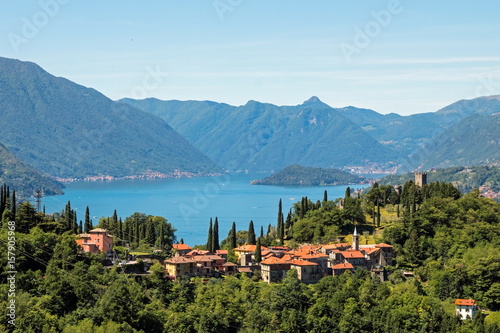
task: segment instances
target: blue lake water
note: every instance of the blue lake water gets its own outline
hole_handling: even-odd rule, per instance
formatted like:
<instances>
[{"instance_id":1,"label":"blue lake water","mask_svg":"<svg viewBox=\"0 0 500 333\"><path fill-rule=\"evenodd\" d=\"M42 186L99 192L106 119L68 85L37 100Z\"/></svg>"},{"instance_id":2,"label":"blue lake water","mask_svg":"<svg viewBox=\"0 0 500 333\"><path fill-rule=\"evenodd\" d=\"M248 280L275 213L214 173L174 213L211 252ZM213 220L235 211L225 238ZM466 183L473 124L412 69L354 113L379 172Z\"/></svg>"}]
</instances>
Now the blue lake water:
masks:
<instances>
[{"instance_id":1,"label":"blue lake water","mask_svg":"<svg viewBox=\"0 0 500 333\"><path fill-rule=\"evenodd\" d=\"M187 245L205 244L210 217L218 217L220 240L225 239L234 220L238 230L247 230L250 219L254 222L256 233L259 234L261 224L266 232L268 224L276 224L279 199L283 199L283 209L285 213L303 196L308 196L312 201L322 200L324 190L327 189L329 199L343 197L347 186L330 186L296 187L250 185L249 181L265 177L262 173L258 175L239 174L226 176L183 179L151 180L128 180L108 182L83 182L66 184L65 195L42 198L47 213L61 212L69 199L76 212L78 220L83 220L86 206L88 206L95 226L100 217L113 215L114 208L123 220L134 212L138 212L165 217L177 230L176 235L178 240L183 238ZM351 185L351 188L360 189L367 185Z\"/></svg>"}]
</instances>

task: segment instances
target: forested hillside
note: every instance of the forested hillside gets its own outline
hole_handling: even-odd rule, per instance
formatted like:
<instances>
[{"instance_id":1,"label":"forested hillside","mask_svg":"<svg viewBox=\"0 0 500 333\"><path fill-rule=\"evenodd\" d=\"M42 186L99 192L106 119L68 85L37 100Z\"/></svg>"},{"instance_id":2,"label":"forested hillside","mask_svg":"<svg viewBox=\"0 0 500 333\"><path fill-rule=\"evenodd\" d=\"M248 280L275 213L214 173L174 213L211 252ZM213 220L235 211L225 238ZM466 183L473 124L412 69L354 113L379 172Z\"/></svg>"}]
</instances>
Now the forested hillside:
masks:
<instances>
[{"instance_id":1,"label":"forested hillside","mask_svg":"<svg viewBox=\"0 0 500 333\"><path fill-rule=\"evenodd\" d=\"M500 112L500 102L497 96L458 101L436 112L401 116L394 113L383 115L371 110L352 107L332 108L314 97L298 106L280 106L252 101L238 107L207 101L161 101L153 98L142 100L123 99L123 102L160 116L198 148L229 170L272 171L293 164L315 167L335 167L358 166L367 168L374 165L386 170L397 164L408 170L423 166L427 168L440 166L490 164L496 162L499 149L496 134L500 131L498 121L485 117Z\"/></svg>"},{"instance_id":2,"label":"forested hillside","mask_svg":"<svg viewBox=\"0 0 500 333\"><path fill-rule=\"evenodd\" d=\"M466 193L483 186L490 188L496 191L500 190L500 166L471 166L469 167L454 167L434 170L427 172L427 176L428 182L434 182L439 181L448 183L452 183L461 191ZM401 175L391 175L383 178L378 181L379 184L403 184L414 179L414 172Z\"/></svg>"},{"instance_id":3,"label":"forested hillside","mask_svg":"<svg viewBox=\"0 0 500 333\"><path fill-rule=\"evenodd\" d=\"M149 173L157 173L170 174L178 171L195 174L206 174L221 170L211 160L192 146L160 118L121 103L114 102L93 89L84 87L62 78L52 76L35 64L0 57L0 127L0 141L10 150L23 161L50 175L65 178L82 178L88 176L109 175L119 177Z\"/></svg>"},{"instance_id":4,"label":"forested hillside","mask_svg":"<svg viewBox=\"0 0 500 333\"><path fill-rule=\"evenodd\" d=\"M351 233L354 224L367 236L374 230L384 230L371 235L394 246L396 253L394 266L387 266L390 280L383 282L363 269L323 278L317 284L307 285L299 281L296 270L291 270L281 282L268 284L261 281L258 273L249 278L244 274L222 279L167 279L160 261L150 267L149 274L140 273L144 264L137 262L137 271L127 273L119 265L108 269L103 266L103 256L78 253L74 234L81 231L70 205L59 215L36 214L29 203L18 204L15 215L17 252L16 263L16 332L46 331L65 332L352 332L400 332L499 333L500 329L495 316L500 308L500 278L499 274L500 256L496 250L500 245L500 205L473 192L463 196L449 183L432 183L420 188L408 181L398 195L391 186L374 185L366 195L354 198L348 190L342 207L325 196L322 202L313 203L306 198L296 204L283 225L287 244L324 242ZM112 217L100 219L100 227L107 227L116 235L117 251L124 254L135 249L155 253L157 260L168 257L170 247L175 238L174 230L165 218L136 213L122 221L115 213ZM479 312L473 320L461 320L454 314L454 298L474 298L487 313ZM9 221L14 220L11 203L7 198L4 208L1 230L2 239L7 239ZM380 223L380 215L394 210L400 206L400 218ZM263 242L280 243L271 227L271 234L263 238ZM2 270L2 290L7 294L6 272ZM0 242L0 248L7 252L6 242ZM373 214L375 223L364 217ZM7 307L6 299L1 299L0 305ZM230 242L222 241L225 247L231 246ZM0 263L6 267L5 255Z\"/></svg>"},{"instance_id":5,"label":"forested hillside","mask_svg":"<svg viewBox=\"0 0 500 333\"><path fill-rule=\"evenodd\" d=\"M397 154L376 140L357 125L338 111L323 103L315 96L299 106L280 106L252 101L238 107L211 102L181 101L163 101L152 99L138 101L124 98L124 102L160 116L203 152L230 171L244 170L257 171L270 171L279 170L288 165L297 164L313 167L340 168L349 165L364 165L368 163L387 163L398 159Z\"/></svg>"},{"instance_id":6,"label":"forested hillside","mask_svg":"<svg viewBox=\"0 0 500 333\"><path fill-rule=\"evenodd\" d=\"M292 185L307 186L330 185L360 184L367 180L363 177L357 176L341 170L335 169L330 169L306 167L298 165L292 165L286 167L278 172L261 180L256 180L252 181L252 184L259 185Z\"/></svg>"},{"instance_id":7,"label":"forested hillside","mask_svg":"<svg viewBox=\"0 0 500 333\"><path fill-rule=\"evenodd\" d=\"M63 194L64 185L43 174L37 170L27 165L21 161L1 144L0 145L0 184L6 184L12 188L17 189L17 195L24 198L34 196L35 192L39 190L46 195L50 195Z\"/></svg>"}]
</instances>

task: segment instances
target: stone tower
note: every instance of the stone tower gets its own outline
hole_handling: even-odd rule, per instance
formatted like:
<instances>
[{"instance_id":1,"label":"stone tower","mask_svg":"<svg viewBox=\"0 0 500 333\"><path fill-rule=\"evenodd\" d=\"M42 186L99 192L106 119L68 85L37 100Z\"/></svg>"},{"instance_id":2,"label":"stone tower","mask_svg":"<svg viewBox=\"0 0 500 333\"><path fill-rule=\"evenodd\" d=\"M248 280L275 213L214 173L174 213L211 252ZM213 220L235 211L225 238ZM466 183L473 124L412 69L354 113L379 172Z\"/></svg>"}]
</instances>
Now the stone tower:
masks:
<instances>
[{"instance_id":1,"label":"stone tower","mask_svg":"<svg viewBox=\"0 0 500 333\"><path fill-rule=\"evenodd\" d=\"M359 251L359 242L358 235L356 227L355 228L353 233L352 242L352 249Z\"/></svg>"},{"instance_id":2,"label":"stone tower","mask_svg":"<svg viewBox=\"0 0 500 333\"><path fill-rule=\"evenodd\" d=\"M421 187L426 184L427 184L427 173L425 172L416 172L415 175L415 183L416 185Z\"/></svg>"}]
</instances>

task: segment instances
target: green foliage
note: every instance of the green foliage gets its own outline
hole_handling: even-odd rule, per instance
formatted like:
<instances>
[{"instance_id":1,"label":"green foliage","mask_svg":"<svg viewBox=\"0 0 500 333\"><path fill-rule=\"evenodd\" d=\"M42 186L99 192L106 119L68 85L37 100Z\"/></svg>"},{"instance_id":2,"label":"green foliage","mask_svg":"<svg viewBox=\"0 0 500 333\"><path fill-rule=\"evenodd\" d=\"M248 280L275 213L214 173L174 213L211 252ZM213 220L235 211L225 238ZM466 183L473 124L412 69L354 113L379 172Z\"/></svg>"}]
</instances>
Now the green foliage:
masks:
<instances>
[{"instance_id":1,"label":"green foliage","mask_svg":"<svg viewBox=\"0 0 500 333\"><path fill-rule=\"evenodd\" d=\"M336 169L328 169L308 167L297 165L292 165L284 168L280 171L264 179L252 181L252 184L259 185L298 185L307 186L330 185L359 184L367 180L363 177L358 176Z\"/></svg>"},{"instance_id":2,"label":"green foliage","mask_svg":"<svg viewBox=\"0 0 500 333\"><path fill-rule=\"evenodd\" d=\"M17 189L18 195L23 198L31 197L35 195L36 191L40 190L45 195L58 195L63 194L64 185L61 183L56 181L22 161L0 143L0 184L6 183L9 186Z\"/></svg>"},{"instance_id":3,"label":"green foliage","mask_svg":"<svg viewBox=\"0 0 500 333\"><path fill-rule=\"evenodd\" d=\"M435 171L427 173L428 182L432 182L451 183L462 192L467 193L482 186L486 186L496 191L500 190L500 167L496 166L472 166L470 167L452 167L444 169L438 169ZM393 175L385 177L378 182L381 184L403 184L410 180L414 179L414 173L408 173L403 175Z\"/></svg>"},{"instance_id":4,"label":"green foliage","mask_svg":"<svg viewBox=\"0 0 500 333\"><path fill-rule=\"evenodd\" d=\"M24 162L52 176L67 178L107 175L120 177L154 172L172 174L178 170L195 174L204 174L222 171L211 160L196 149L162 120L158 117L125 104L113 101L93 89L87 88L62 78L54 77L33 63L4 58L0 58L0 100L2 107L0 142L4 144ZM60 192L60 188L52 186L49 190Z\"/></svg>"}]
</instances>

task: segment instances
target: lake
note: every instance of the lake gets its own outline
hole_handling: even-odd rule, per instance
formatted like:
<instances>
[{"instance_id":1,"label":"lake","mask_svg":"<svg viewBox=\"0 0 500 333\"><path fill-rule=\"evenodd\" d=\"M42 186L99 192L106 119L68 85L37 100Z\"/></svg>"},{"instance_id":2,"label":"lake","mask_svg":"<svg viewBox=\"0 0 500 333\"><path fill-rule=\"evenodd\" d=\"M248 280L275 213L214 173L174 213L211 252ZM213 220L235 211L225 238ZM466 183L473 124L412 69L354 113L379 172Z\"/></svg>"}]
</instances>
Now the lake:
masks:
<instances>
[{"instance_id":1,"label":"lake","mask_svg":"<svg viewBox=\"0 0 500 333\"><path fill-rule=\"evenodd\" d=\"M88 206L95 226L99 218L113 215L114 208L123 220L134 212L138 212L165 217L177 230L176 235L178 240L183 238L186 244L192 246L206 243L210 217L218 217L220 242L226 237L234 220L238 230L247 230L250 219L254 222L256 234L259 235L261 224L266 232L268 224L276 225L279 199L283 199L283 210L285 214L304 195L314 201L322 200L324 190L327 190L329 199L343 197L347 186L322 186L302 187L250 185L251 180L263 178L267 175L236 174L216 177L206 177L182 179L148 180L126 180L107 182L80 182L67 184L64 196L43 197L42 201L47 213L63 211L68 199L76 211L78 220L83 220L86 206ZM351 185L351 188L360 189L368 185Z\"/></svg>"}]
</instances>

